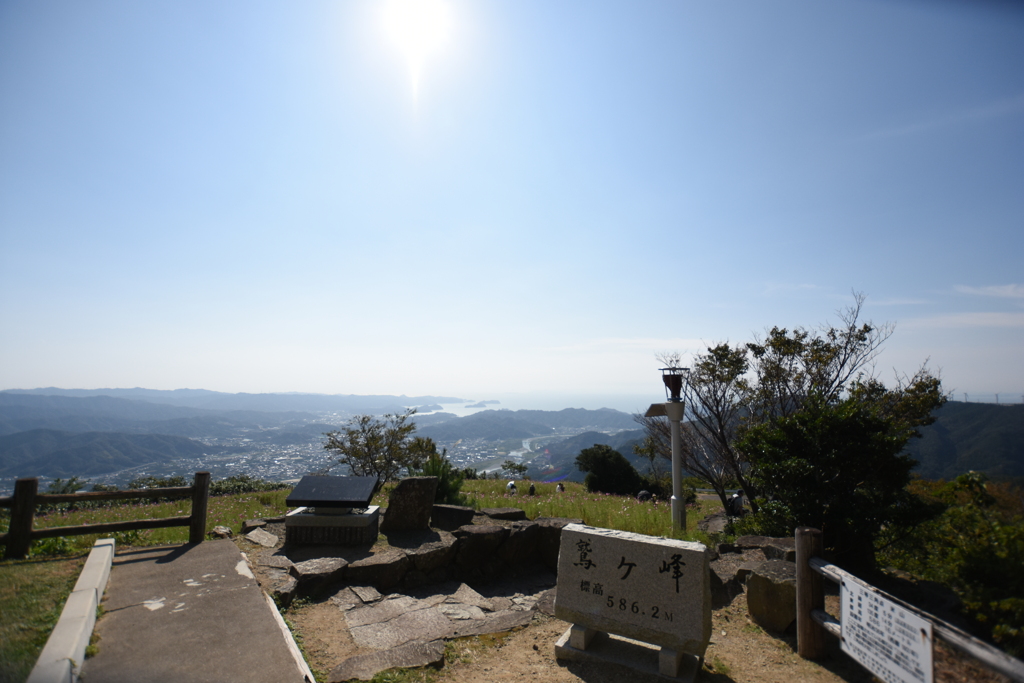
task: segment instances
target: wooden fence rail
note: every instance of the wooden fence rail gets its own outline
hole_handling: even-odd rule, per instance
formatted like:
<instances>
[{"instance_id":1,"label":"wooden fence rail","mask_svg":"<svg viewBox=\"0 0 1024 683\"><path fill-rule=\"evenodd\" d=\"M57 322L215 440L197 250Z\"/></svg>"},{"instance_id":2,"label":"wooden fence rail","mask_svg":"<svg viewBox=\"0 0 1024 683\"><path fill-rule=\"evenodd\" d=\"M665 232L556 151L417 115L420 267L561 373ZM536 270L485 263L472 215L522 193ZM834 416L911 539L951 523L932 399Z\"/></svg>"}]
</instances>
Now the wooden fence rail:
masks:
<instances>
[{"instance_id":1,"label":"wooden fence rail","mask_svg":"<svg viewBox=\"0 0 1024 683\"><path fill-rule=\"evenodd\" d=\"M6 544L4 559L23 559L27 554L31 541L36 539L63 536L111 533L135 530L186 526L190 526L189 543L201 543L205 536L210 478L210 472L196 472L193 486L104 492L87 492L71 494L38 494L38 478L17 479L13 496L0 498L0 507L11 507L11 519L8 533L0 535L0 544ZM191 515L157 519L132 520L108 523L34 529L33 525L37 505L87 502L109 500L127 500L153 498L190 498L192 502Z\"/></svg>"},{"instance_id":2,"label":"wooden fence rail","mask_svg":"<svg viewBox=\"0 0 1024 683\"><path fill-rule=\"evenodd\" d=\"M824 654L825 646L824 632L842 639L841 622L824 611L823 576L837 583L851 582L898 605L904 609L931 623L934 637L940 639L954 649L975 658L993 670L1015 681L1024 683L1024 662L1012 657L995 647L976 638L938 618L874 587L846 571L820 558L823 548L821 530L803 527L796 530L797 651L800 656L815 660Z\"/></svg>"}]
</instances>

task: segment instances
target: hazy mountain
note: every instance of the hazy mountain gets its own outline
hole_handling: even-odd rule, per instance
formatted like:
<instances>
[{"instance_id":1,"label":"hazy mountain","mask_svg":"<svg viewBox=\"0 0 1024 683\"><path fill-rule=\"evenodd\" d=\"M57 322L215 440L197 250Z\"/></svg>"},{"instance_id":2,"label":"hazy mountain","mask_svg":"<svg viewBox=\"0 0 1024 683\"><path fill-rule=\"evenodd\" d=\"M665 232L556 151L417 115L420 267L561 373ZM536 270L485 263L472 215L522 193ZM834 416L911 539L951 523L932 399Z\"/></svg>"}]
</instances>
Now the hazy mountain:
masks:
<instances>
[{"instance_id":1,"label":"hazy mountain","mask_svg":"<svg viewBox=\"0 0 1024 683\"><path fill-rule=\"evenodd\" d=\"M552 434L554 428L550 425L517 417L512 411L493 411L487 410L465 417L448 420L439 424L423 427L417 430L418 435L431 438L437 441L451 442L460 439L479 439L490 441L525 438Z\"/></svg>"},{"instance_id":2,"label":"hazy mountain","mask_svg":"<svg viewBox=\"0 0 1024 683\"><path fill-rule=\"evenodd\" d=\"M0 435L35 429L53 429L78 432L93 431L108 431L167 434L194 437L222 437L234 435L240 430L276 426L290 422L314 419L311 413L271 413L252 411L218 411L104 396L74 397L30 394L14 392L0 392Z\"/></svg>"},{"instance_id":3,"label":"hazy mountain","mask_svg":"<svg viewBox=\"0 0 1024 683\"><path fill-rule=\"evenodd\" d=\"M915 470L924 477L931 479L950 479L970 470L981 471L993 477L1024 477L1024 404L1002 405L950 401L935 413L936 422L920 430L923 438L911 440L906 451L920 463Z\"/></svg>"},{"instance_id":4,"label":"hazy mountain","mask_svg":"<svg viewBox=\"0 0 1024 683\"><path fill-rule=\"evenodd\" d=\"M549 435L560 430L580 429L603 430L629 429L636 426L631 415L615 410L604 408L597 410L575 409L564 409L560 411L520 410L485 410L466 417L450 419L439 425L422 427L417 433L440 441L453 441L459 439L480 439L491 441Z\"/></svg>"},{"instance_id":5,"label":"hazy mountain","mask_svg":"<svg viewBox=\"0 0 1024 683\"><path fill-rule=\"evenodd\" d=\"M137 388L131 389L102 389L88 390L51 388L25 390L8 390L0 394L29 394L81 398L103 396L207 410L232 411L238 410L268 412L283 412L298 411L314 413L373 414L402 411L404 406L424 406L432 404L449 404L468 403L467 399L441 396L343 395L296 393L233 394L203 390L183 389L168 391Z\"/></svg>"},{"instance_id":6,"label":"hazy mountain","mask_svg":"<svg viewBox=\"0 0 1024 683\"><path fill-rule=\"evenodd\" d=\"M8 435L0 436L0 477L62 477L79 476L84 477L107 473L156 462L163 462L183 458L200 458L211 449L198 442L180 437L146 434L133 435L103 432L76 433L53 430L32 430Z\"/></svg>"}]
</instances>

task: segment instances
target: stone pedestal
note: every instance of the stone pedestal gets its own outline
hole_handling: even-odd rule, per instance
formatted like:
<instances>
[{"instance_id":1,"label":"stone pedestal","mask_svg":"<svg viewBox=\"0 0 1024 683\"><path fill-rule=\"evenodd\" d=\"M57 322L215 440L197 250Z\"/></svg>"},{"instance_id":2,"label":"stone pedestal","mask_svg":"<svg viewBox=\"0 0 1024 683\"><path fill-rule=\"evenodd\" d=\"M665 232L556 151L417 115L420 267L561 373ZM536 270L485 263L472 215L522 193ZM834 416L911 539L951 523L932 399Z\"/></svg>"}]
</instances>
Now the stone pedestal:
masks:
<instances>
[{"instance_id":1,"label":"stone pedestal","mask_svg":"<svg viewBox=\"0 0 1024 683\"><path fill-rule=\"evenodd\" d=\"M347 511L313 512L308 508L299 508L287 515L285 519L287 545L371 545L376 541L379 529L380 515L379 506L371 506L364 511Z\"/></svg>"}]
</instances>

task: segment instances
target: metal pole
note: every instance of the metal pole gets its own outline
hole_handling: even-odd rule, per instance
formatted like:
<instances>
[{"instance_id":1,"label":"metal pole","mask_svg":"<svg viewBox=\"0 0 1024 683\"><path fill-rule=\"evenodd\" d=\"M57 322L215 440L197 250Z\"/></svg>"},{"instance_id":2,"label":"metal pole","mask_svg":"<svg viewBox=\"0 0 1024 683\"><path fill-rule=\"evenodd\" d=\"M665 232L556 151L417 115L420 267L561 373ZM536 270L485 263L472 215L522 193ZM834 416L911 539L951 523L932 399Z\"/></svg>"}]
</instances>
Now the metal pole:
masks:
<instances>
[{"instance_id":1,"label":"metal pole","mask_svg":"<svg viewBox=\"0 0 1024 683\"><path fill-rule=\"evenodd\" d=\"M686 531L686 518L685 501L682 494L681 471L681 438L680 425L684 412L684 404L680 401L665 402L665 411L670 423L672 459L673 494L671 500L671 511L674 530Z\"/></svg>"}]
</instances>

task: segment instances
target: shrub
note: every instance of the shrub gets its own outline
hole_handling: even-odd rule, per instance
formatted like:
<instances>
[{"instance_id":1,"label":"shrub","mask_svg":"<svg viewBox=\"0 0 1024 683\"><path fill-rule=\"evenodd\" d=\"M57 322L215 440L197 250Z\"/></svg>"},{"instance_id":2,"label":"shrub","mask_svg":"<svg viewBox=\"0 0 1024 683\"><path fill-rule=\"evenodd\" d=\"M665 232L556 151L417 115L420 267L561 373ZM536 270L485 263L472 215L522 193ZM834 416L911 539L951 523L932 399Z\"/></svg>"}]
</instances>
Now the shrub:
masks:
<instances>
[{"instance_id":1,"label":"shrub","mask_svg":"<svg viewBox=\"0 0 1024 683\"><path fill-rule=\"evenodd\" d=\"M1024 653L1024 555L1024 516L1021 512L1020 491L1012 495L1002 487L990 484L982 473L970 472L949 483L930 485L917 481L912 486L946 507L941 516L915 529L913 534L894 538L891 546L884 551L885 560L895 567L950 586L963 600L962 611L978 622L994 641L1017 658Z\"/></svg>"},{"instance_id":2,"label":"shrub","mask_svg":"<svg viewBox=\"0 0 1024 683\"><path fill-rule=\"evenodd\" d=\"M605 444L597 444L580 452L575 461L579 470L587 473L584 482L588 491L628 495L634 495L640 490L642 481L638 473L623 455Z\"/></svg>"},{"instance_id":3,"label":"shrub","mask_svg":"<svg viewBox=\"0 0 1024 683\"><path fill-rule=\"evenodd\" d=\"M442 453L438 453L435 446L427 458L422 470L410 472L417 476L430 476L437 477L438 484L435 496L435 503L459 505L465 504L465 497L460 493L465 476L465 472L454 468L446 455L446 449Z\"/></svg>"}]
</instances>

